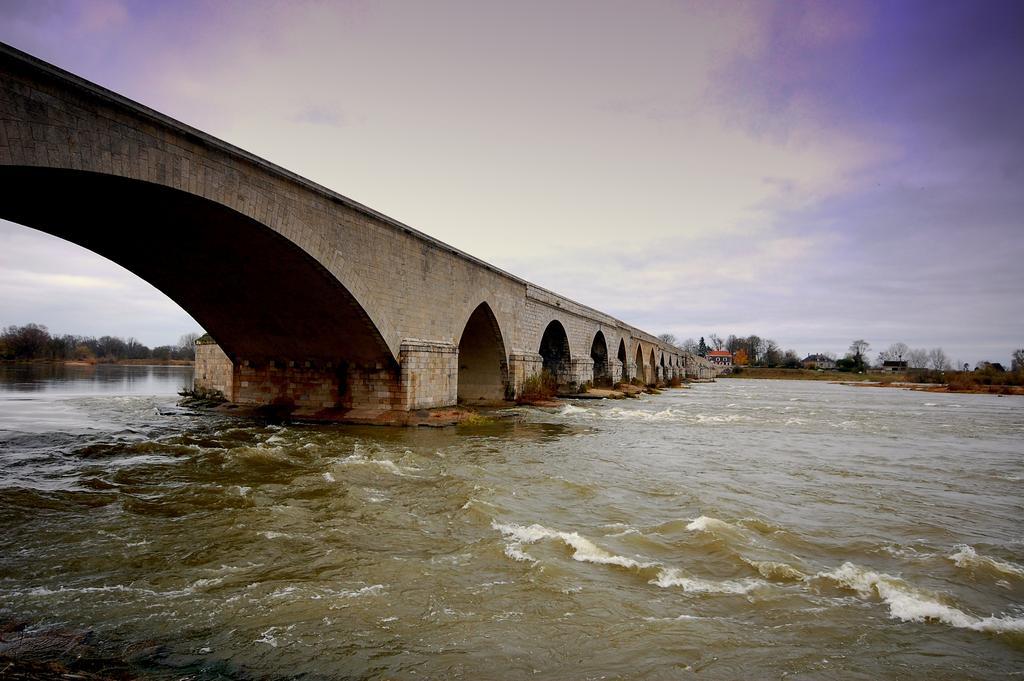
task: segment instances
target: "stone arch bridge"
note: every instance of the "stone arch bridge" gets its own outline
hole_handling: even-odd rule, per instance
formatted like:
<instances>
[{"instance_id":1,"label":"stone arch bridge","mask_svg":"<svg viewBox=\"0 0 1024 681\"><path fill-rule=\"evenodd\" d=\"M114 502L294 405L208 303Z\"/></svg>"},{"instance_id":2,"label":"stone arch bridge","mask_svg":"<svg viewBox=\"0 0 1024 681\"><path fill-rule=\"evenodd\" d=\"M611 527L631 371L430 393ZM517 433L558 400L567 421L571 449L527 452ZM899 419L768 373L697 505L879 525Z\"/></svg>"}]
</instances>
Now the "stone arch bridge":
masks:
<instances>
[{"instance_id":1,"label":"stone arch bridge","mask_svg":"<svg viewBox=\"0 0 1024 681\"><path fill-rule=\"evenodd\" d=\"M650 385L677 377L713 377L713 366L619 320L534 285L258 157L10 47L0 43L0 217L62 237L109 258L154 285L192 315L217 342L197 346L196 382L242 404L290 403L309 412L344 409L414 410L517 396L528 379L547 368L561 384L608 383L638 379Z\"/></svg>"}]
</instances>

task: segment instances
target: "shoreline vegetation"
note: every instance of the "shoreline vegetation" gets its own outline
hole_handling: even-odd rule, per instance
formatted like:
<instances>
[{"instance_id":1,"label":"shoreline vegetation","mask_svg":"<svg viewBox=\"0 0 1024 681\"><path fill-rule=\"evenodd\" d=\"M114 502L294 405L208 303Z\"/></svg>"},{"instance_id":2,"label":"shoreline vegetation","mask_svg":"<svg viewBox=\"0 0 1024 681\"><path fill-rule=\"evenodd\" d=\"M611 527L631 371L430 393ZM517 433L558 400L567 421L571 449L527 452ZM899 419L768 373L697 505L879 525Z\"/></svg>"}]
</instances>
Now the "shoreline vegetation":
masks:
<instances>
[{"instance_id":1,"label":"shoreline vegetation","mask_svg":"<svg viewBox=\"0 0 1024 681\"><path fill-rule=\"evenodd\" d=\"M192 361L195 357L195 342L199 335L194 333L181 335L176 345L167 345L150 348L132 337L126 339L109 335L98 337L65 334L59 335L51 334L45 325L31 323L21 326L13 325L0 329L0 362L23 362L42 361L85 364L107 363L122 364L172 364L182 360Z\"/></svg>"},{"instance_id":2,"label":"shoreline vegetation","mask_svg":"<svg viewBox=\"0 0 1024 681\"><path fill-rule=\"evenodd\" d=\"M1001 372L993 370L961 371L928 371L881 372L871 371L857 373L846 371L752 367L737 367L732 373L720 375L720 379L739 378L778 380L801 380L824 381L855 387L886 387L937 393L942 392L967 394L1024 395L1024 372Z\"/></svg>"}]
</instances>

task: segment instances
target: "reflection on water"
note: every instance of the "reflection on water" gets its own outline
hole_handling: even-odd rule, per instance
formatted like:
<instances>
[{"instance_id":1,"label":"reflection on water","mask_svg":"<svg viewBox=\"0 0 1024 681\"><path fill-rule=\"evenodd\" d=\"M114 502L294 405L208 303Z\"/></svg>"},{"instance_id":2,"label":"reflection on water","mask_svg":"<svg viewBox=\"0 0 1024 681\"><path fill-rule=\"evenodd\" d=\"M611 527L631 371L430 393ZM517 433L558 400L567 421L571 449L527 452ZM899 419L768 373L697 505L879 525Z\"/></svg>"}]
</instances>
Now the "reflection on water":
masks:
<instances>
[{"instance_id":1,"label":"reflection on water","mask_svg":"<svg viewBox=\"0 0 1024 681\"><path fill-rule=\"evenodd\" d=\"M31 364L0 364L0 441L9 436L10 431L37 433L56 431L75 433L116 430L119 418L117 409L107 410L114 420L107 421L104 410L89 414L81 409L80 401L106 402L112 406L131 396L176 396L178 391L192 385L193 371L192 366L137 366L133 365L35 363Z\"/></svg>"},{"instance_id":2,"label":"reflection on water","mask_svg":"<svg viewBox=\"0 0 1024 681\"><path fill-rule=\"evenodd\" d=\"M969 395L939 395L794 382L730 380L635 400L567 403L559 409L527 411L524 420L435 430L256 424L177 409L170 388L162 395L68 392L59 380L25 413L8 409L28 391L0 392L0 615L61 630L92 631L115 655L131 657L134 672L155 678L666 678L888 678L931 675L937 678L1000 678L1019 671L1024 661L1024 540L1022 533L1024 399ZM64 415L47 429L52 404Z\"/></svg>"},{"instance_id":3,"label":"reflection on water","mask_svg":"<svg viewBox=\"0 0 1024 681\"><path fill-rule=\"evenodd\" d=\"M71 394L107 394L124 395L131 394L154 395L173 394L184 387L191 387L192 377L192 366L137 366L133 365L37 363L33 364L0 364L0 393L37 393L66 395Z\"/></svg>"}]
</instances>

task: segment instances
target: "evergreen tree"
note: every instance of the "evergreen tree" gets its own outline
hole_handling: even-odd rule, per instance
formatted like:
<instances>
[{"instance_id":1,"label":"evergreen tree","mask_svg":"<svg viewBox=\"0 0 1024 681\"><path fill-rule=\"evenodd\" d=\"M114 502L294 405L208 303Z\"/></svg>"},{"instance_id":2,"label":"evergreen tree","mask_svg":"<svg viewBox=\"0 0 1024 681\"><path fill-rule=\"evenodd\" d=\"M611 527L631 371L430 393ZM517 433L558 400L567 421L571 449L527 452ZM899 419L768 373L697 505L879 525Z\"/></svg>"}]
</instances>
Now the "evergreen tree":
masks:
<instances>
[{"instance_id":1,"label":"evergreen tree","mask_svg":"<svg viewBox=\"0 0 1024 681\"><path fill-rule=\"evenodd\" d=\"M709 349L705 341L704 337L701 337L698 344L698 350L697 354L702 357L706 357L709 351Z\"/></svg>"}]
</instances>

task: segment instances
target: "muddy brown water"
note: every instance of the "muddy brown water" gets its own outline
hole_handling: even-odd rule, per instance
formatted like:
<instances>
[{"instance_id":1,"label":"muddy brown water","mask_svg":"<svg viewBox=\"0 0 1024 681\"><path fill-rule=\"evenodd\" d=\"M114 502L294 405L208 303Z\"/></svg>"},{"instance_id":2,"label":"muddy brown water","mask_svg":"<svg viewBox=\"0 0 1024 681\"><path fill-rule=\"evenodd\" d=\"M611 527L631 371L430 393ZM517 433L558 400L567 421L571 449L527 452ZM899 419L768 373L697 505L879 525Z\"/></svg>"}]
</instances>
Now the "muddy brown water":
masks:
<instances>
[{"instance_id":1,"label":"muddy brown water","mask_svg":"<svg viewBox=\"0 0 1024 681\"><path fill-rule=\"evenodd\" d=\"M174 392L192 380L189 367L0 368L0 619L25 623L21 636L78 632L143 678L208 679L466 678L470 679L1007 678L1024 670L1024 398L935 394L804 382L728 380L631 400L566 402L557 409L526 409L520 419L442 429L403 429L261 424L179 409Z\"/></svg>"}]
</instances>

